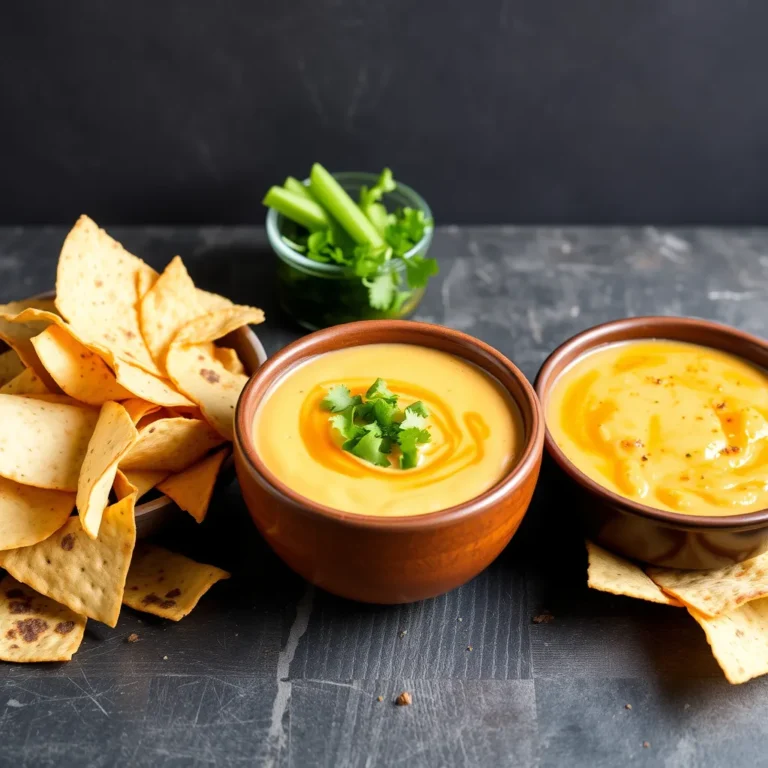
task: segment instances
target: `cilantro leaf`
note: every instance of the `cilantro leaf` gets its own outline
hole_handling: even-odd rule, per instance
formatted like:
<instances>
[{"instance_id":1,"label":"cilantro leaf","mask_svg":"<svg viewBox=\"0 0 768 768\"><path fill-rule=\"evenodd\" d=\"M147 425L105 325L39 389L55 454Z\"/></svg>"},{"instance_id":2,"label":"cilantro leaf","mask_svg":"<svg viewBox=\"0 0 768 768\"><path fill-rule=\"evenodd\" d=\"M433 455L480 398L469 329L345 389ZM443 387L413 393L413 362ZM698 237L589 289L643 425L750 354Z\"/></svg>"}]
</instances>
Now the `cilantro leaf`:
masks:
<instances>
[{"instance_id":1,"label":"cilantro leaf","mask_svg":"<svg viewBox=\"0 0 768 768\"><path fill-rule=\"evenodd\" d=\"M363 280L368 289L370 306L376 309L384 311L388 309L392 303L395 295L395 288L390 271L379 275L372 280Z\"/></svg>"},{"instance_id":2,"label":"cilantro leaf","mask_svg":"<svg viewBox=\"0 0 768 768\"><path fill-rule=\"evenodd\" d=\"M432 220L425 216L423 210L406 207L395 212L391 218L385 234L385 239L392 248L395 255L401 257L421 241L427 228L432 225Z\"/></svg>"},{"instance_id":3,"label":"cilantro leaf","mask_svg":"<svg viewBox=\"0 0 768 768\"><path fill-rule=\"evenodd\" d=\"M433 258L425 258L417 254L403 260L406 266L406 272L409 288L422 288L426 286L430 276L435 275L439 272L437 261Z\"/></svg>"},{"instance_id":4,"label":"cilantro leaf","mask_svg":"<svg viewBox=\"0 0 768 768\"><path fill-rule=\"evenodd\" d=\"M373 401L373 411L375 420L381 428L391 427L394 423L394 419L397 408L391 399L380 398Z\"/></svg>"},{"instance_id":5,"label":"cilantro leaf","mask_svg":"<svg viewBox=\"0 0 768 768\"><path fill-rule=\"evenodd\" d=\"M335 413L339 413L352 406L356 406L362 404L362 399L360 395L352 396L349 388L343 385L335 385L328 390L328 393L322 401L320 405L322 409Z\"/></svg>"},{"instance_id":6,"label":"cilantro leaf","mask_svg":"<svg viewBox=\"0 0 768 768\"><path fill-rule=\"evenodd\" d=\"M388 400L394 406L397 402L399 396L391 392L382 378L377 378L365 393L366 400L374 400L380 398Z\"/></svg>"},{"instance_id":7,"label":"cilantro leaf","mask_svg":"<svg viewBox=\"0 0 768 768\"><path fill-rule=\"evenodd\" d=\"M405 417L400 425L401 430L407 430L412 428L419 429L423 429L427 418L422 416L412 411L407 410L406 408Z\"/></svg>"},{"instance_id":8,"label":"cilantro leaf","mask_svg":"<svg viewBox=\"0 0 768 768\"><path fill-rule=\"evenodd\" d=\"M325 263L348 264L348 259L345 255L343 249L336 244L332 228L311 233L307 239L307 257L315 261Z\"/></svg>"},{"instance_id":9,"label":"cilantro leaf","mask_svg":"<svg viewBox=\"0 0 768 768\"><path fill-rule=\"evenodd\" d=\"M431 442L431 435L428 430L415 427L400 430L398 441L401 450L400 463L400 469L408 469L416 467L418 463L418 445ZM414 414L414 418L422 418L417 416Z\"/></svg>"},{"instance_id":10,"label":"cilantro leaf","mask_svg":"<svg viewBox=\"0 0 768 768\"><path fill-rule=\"evenodd\" d=\"M330 417L330 421L332 425L341 435L347 441L354 440L361 436L361 428L355 424L355 406L351 406L341 412Z\"/></svg>"},{"instance_id":11,"label":"cilantro leaf","mask_svg":"<svg viewBox=\"0 0 768 768\"><path fill-rule=\"evenodd\" d=\"M380 202L384 194L395 190L397 185L394 180L392 172L389 168L384 168L381 173L375 185L370 188L363 186L360 191L359 198L359 206L365 211L366 207L372 204Z\"/></svg>"},{"instance_id":12,"label":"cilantro leaf","mask_svg":"<svg viewBox=\"0 0 768 768\"><path fill-rule=\"evenodd\" d=\"M365 433L351 450L354 455L377 466L390 467L391 464L385 453L381 450L383 442L383 438L376 424L372 424L365 427Z\"/></svg>"},{"instance_id":13,"label":"cilantro leaf","mask_svg":"<svg viewBox=\"0 0 768 768\"><path fill-rule=\"evenodd\" d=\"M414 413L419 416L426 418L429 416L429 412L423 402L419 400L406 407L406 416L409 411Z\"/></svg>"}]
</instances>

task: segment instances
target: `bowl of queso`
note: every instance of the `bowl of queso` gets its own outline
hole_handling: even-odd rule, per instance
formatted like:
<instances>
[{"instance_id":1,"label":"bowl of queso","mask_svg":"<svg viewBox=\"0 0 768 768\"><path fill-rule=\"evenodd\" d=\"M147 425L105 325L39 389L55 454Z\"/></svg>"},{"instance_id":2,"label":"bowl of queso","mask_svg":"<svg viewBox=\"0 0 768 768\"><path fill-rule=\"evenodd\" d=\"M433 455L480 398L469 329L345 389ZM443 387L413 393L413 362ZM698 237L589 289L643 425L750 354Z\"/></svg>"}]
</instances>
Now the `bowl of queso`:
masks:
<instances>
[{"instance_id":1,"label":"bowl of queso","mask_svg":"<svg viewBox=\"0 0 768 768\"><path fill-rule=\"evenodd\" d=\"M648 316L616 321L587 330L566 342L547 359L537 377L536 387L545 413L547 452L580 489L579 506L590 538L620 554L662 566L682 568L712 568L746 560L768 549L768 342L732 328L704 320Z\"/></svg>"},{"instance_id":2,"label":"bowl of queso","mask_svg":"<svg viewBox=\"0 0 768 768\"><path fill-rule=\"evenodd\" d=\"M301 576L332 593L370 603L403 603L435 596L463 584L489 565L509 542L526 513L538 475L543 450L544 422L536 394L521 372L499 352L466 334L430 324L404 321L365 321L338 326L308 335L279 352L261 368L244 389L237 408L235 456L242 492L255 524L274 551Z\"/></svg>"}]
</instances>

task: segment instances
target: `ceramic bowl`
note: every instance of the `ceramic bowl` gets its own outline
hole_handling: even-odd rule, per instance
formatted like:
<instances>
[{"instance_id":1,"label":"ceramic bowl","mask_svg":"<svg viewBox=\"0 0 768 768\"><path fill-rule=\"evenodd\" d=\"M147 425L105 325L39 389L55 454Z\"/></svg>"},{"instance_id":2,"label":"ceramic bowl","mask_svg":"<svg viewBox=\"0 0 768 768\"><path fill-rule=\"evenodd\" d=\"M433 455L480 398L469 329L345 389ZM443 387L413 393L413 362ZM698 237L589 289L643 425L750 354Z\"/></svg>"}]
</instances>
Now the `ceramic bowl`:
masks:
<instances>
[{"instance_id":1,"label":"ceramic bowl","mask_svg":"<svg viewBox=\"0 0 768 768\"><path fill-rule=\"evenodd\" d=\"M660 510L626 499L604 488L576 468L558 446L547 429L546 436L546 451L579 490L575 504L580 510L588 538L619 554L656 565L688 569L708 569L740 562L768 550L768 509L741 515L714 517L683 514ZM639 317L610 322L588 329L565 342L548 357L538 374L535 387L545 414L553 384L563 370L585 354L604 344L641 339L665 339L686 342L725 351L768 370L768 342L733 328L703 319L668 317Z\"/></svg>"},{"instance_id":2,"label":"ceramic bowl","mask_svg":"<svg viewBox=\"0 0 768 768\"><path fill-rule=\"evenodd\" d=\"M532 386L509 360L486 344L463 333L431 324L396 320L355 322L313 333L288 346L272 358L253 376L242 392L236 412L235 461L241 489L256 526L276 553L297 573L327 591L359 601L390 604L410 602L438 595L465 583L489 565L508 543L525 516L538 475L543 449L544 431L543 416ZM386 518L346 513L318 504L296 493L275 477L258 457L252 431L255 414L270 386L292 367L312 356L338 349L376 343L408 343L445 351L472 362L496 378L520 407L525 432L524 449L519 463L496 485L481 496L451 508L419 516Z\"/></svg>"}]
</instances>

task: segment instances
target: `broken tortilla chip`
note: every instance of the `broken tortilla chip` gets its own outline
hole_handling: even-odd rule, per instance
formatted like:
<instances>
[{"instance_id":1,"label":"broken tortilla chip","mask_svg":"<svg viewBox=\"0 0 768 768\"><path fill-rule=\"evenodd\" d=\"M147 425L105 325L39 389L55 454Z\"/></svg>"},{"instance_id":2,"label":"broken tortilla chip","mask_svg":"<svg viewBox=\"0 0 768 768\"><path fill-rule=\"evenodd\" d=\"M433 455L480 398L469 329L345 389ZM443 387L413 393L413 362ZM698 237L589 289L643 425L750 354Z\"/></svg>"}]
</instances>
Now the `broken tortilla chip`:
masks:
<instances>
[{"instance_id":1,"label":"broken tortilla chip","mask_svg":"<svg viewBox=\"0 0 768 768\"><path fill-rule=\"evenodd\" d=\"M714 656L729 682L733 684L743 683L755 677L768 673L768 597L745 604L726 614L713 618L705 616L691 607L688 611L704 630Z\"/></svg>"},{"instance_id":2,"label":"broken tortilla chip","mask_svg":"<svg viewBox=\"0 0 768 768\"><path fill-rule=\"evenodd\" d=\"M108 350L113 357L125 360L152 374L160 374L141 335L138 312L138 273L151 270L142 260L131 254L86 216L81 216L67 236L62 248L58 264L56 287L56 305L60 313L71 325L79 337L90 346L95 344L100 350Z\"/></svg>"},{"instance_id":3,"label":"broken tortilla chip","mask_svg":"<svg viewBox=\"0 0 768 768\"><path fill-rule=\"evenodd\" d=\"M0 388L0 394L19 395L30 395L51 394L51 392L32 368L26 368L18 375Z\"/></svg>"},{"instance_id":4,"label":"broken tortilla chip","mask_svg":"<svg viewBox=\"0 0 768 768\"><path fill-rule=\"evenodd\" d=\"M6 576L0 583L0 660L25 663L69 661L82 642L86 621L85 617L23 585L10 576Z\"/></svg>"},{"instance_id":5,"label":"broken tortilla chip","mask_svg":"<svg viewBox=\"0 0 768 768\"><path fill-rule=\"evenodd\" d=\"M204 594L217 582L230 577L229 573L214 566L198 563L186 557L153 545L142 545L136 552L125 584L124 604L134 609L177 621L190 613Z\"/></svg>"},{"instance_id":6,"label":"broken tortilla chip","mask_svg":"<svg viewBox=\"0 0 768 768\"><path fill-rule=\"evenodd\" d=\"M180 472L198 461L212 449L224 442L222 436L204 421L178 417L157 420L140 429L138 439L121 461L119 467L123 470L164 470L168 472Z\"/></svg>"},{"instance_id":7,"label":"broken tortilla chip","mask_svg":"<svg viewBox=\"0 0 768 768\"><path fill-rule=\"evenodd\" d=\"M52 536L38 544L0 553L0 565L14 577L44 595L68 607L77 613L114 627L118 619L126 577L135 543L134 494L106 508L104 512L98 539L89 539L77 517L72 517Z\"/></svg>"},{"instance_id":8,"label":"broken tortilla chip","mask_svg":"<svg viewBox=\"0 0 768 768\"><path fill-rule=\"evenodd\" d=\"M129 470L124 472L118 468L114 482L114 488L117 498L121 499L135 492L137 501L143 497L150 490L155 487L167 477L170 473L163 471L139 470Z\"/></svg>"},{"instance_id":9,"label":"broken tortilla chip","mask_svg":"<svg viewBox=\"0 0 768 768\"><path fill-rule=\"evenodd\" d=\"M234 306L209 313L198 318L182 328L171 343L166 360L166 367L169 375L179 389L199 406L206 420L231 442L234 436L234 412L238 397L247 380L246 376L230 372L214 356L209 343L242 326L263 321L263 312L255 308Z\"/></svg>"},{"instance_id":10,"label":"broken tortilla chip","mask_svg":"<svg viewBox=\"0 0 768 768\"><path fill-rule=\"evenodd\" d=\"M199 524L203 521L207 513L214 487L222 464L229 453L229 448L225 448L203 459L182 472L171 476L158 484L158 490L173 500L182 510L187 511Z\"/></svg>"},{"instance_id":11,"label":"broken tortilla chip","mask_svg":"<svg viewBox=\"0 0 768 768\"><path fill-rule=\"evenodd\" d=\"M663 592L644 572L640 567L629 561L615 555L594 544L590 541L586 541L588 556L588 584L590 588L618 595L622 595L652 602L680 607L680 603Z\"/></svg>"},{"instance_id":12,"label":"broken tortilla chip","mask_svg":"<svg viewBox=\"0 0 768 768\"><path fill-rule=\"evenodd\" d=\"M0 394L0 475L24 485L63 491L77 492L78 479L90 438L98 420L98 412L91 408L47 402L28 397Z\"/></svg>"},{"instance_id":13,"label":"broken tortilla chip","mask_svg":"<svg viewBox=\"0 0 768 768\"><path fill-rule=\"evenodd\" d=\"M166 353L169 345L179 329L201 314L203 310L197 300L195 287L180 257L176 256L166 267L164 271L142 299L140 306L140 320L143 335L150 352L158 367L163 370Z\"/></svg>"},{"instance_id":14,"label":"broken tortilla chip","mask_svg":"<svg viewBox=\"0 0 768 768\"><path fill-rule=\"evenodd\" d=\"M113 484L119 461L137 439L138 434L131 417L124 407L118 403L109 401L102 406L96 426L90 439L79 477L76 502L82 527L91 538L97 538L103 513L107 506L109 494Z\"/></svg>"},{"instance_id":15,"label":"broken tortilla chip","mask_svg":"<svg viewBox=\"0 0 768 768\"><path fill-rule=\"evenodd\" d=\"M74 494L26 486L4 478L0 478L0 550L6 550L29 546L44 540L53 534L64 524L74 508L75 499Z\"/></svg>"},{"instance_id":16,"label":"broken tortilla chip","mask_svg":"<svg viewBox=\"0 0 768 768\"><path fill-rule=\"evenodd\" d=\"M695 609L703 615L711 618L730 613L742 604L768 596L768 552L751 560L717 569L709 570L679 570L660 568L648 568L648 574L653 581L684 604Z\"/></svg>"},{"instance_id":17,"label":"broken tortilla chip","mask_svg":"<svg viewBox=\"0 0 768 768\"><path fill-rule=\"evenodd\" d=\"M10 349L0 354L0 387L6 384L13 379L19 374L23 372L25 368L24 364L14 350Z\"/></svg>"},{"instance_id":18,"label":"broken tortilla chip","mask_svg":"<svg viewBox=\"0 0 768 768\"><path fill-rule=\"evenodd\" d=\"M41 333L30 340L42 365L65 393L82 402L94 405L100 405L111 400L120 400L131 398L132 394L117 382L115 375L101 357L82 344L63 328L52 324Z\"/></svg>"}]
</instances>

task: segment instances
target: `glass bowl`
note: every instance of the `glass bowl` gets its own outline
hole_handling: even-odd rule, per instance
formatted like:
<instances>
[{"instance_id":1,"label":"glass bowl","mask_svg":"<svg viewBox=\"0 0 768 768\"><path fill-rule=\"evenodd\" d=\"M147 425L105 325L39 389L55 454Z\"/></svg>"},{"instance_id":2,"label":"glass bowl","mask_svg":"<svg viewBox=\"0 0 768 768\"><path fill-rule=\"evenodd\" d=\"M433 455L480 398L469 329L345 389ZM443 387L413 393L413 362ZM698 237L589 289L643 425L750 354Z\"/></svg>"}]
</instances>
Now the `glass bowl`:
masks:
<instances>
[{"instance_id":1,"label":"glass bowl","mask_svg":"<svg viewBox=\"0 0 768 768\"><path fill-rule=\"evenodd\" d=\"M269 209L266 219L266 229L269 242L278 258L277 281L277 294L280 307L305 328L314 330L352 321L378 319L400 319L408 316L415 310L424 294L425 288L413 289L397 309L384 311L369 306L368 291L361 279L342 266L313 261L289 247L282 239L287 222L275 209ZM424 212L426 218L432 219L432 213L427 203L411 188L399 182L393 192L385 194L382 201L390 211L404 207L410 207ZM343 172L332 175L355 201L362 186L372 187L379 178L378 174L359 172ZM434 226L425 229L424 237L405 255L406 259L416 255L426 256L432 240ZM395 259L384 268L397 271L402 286L406 286L404 262L400 259Z\"/></svg>"}]
</instances>

